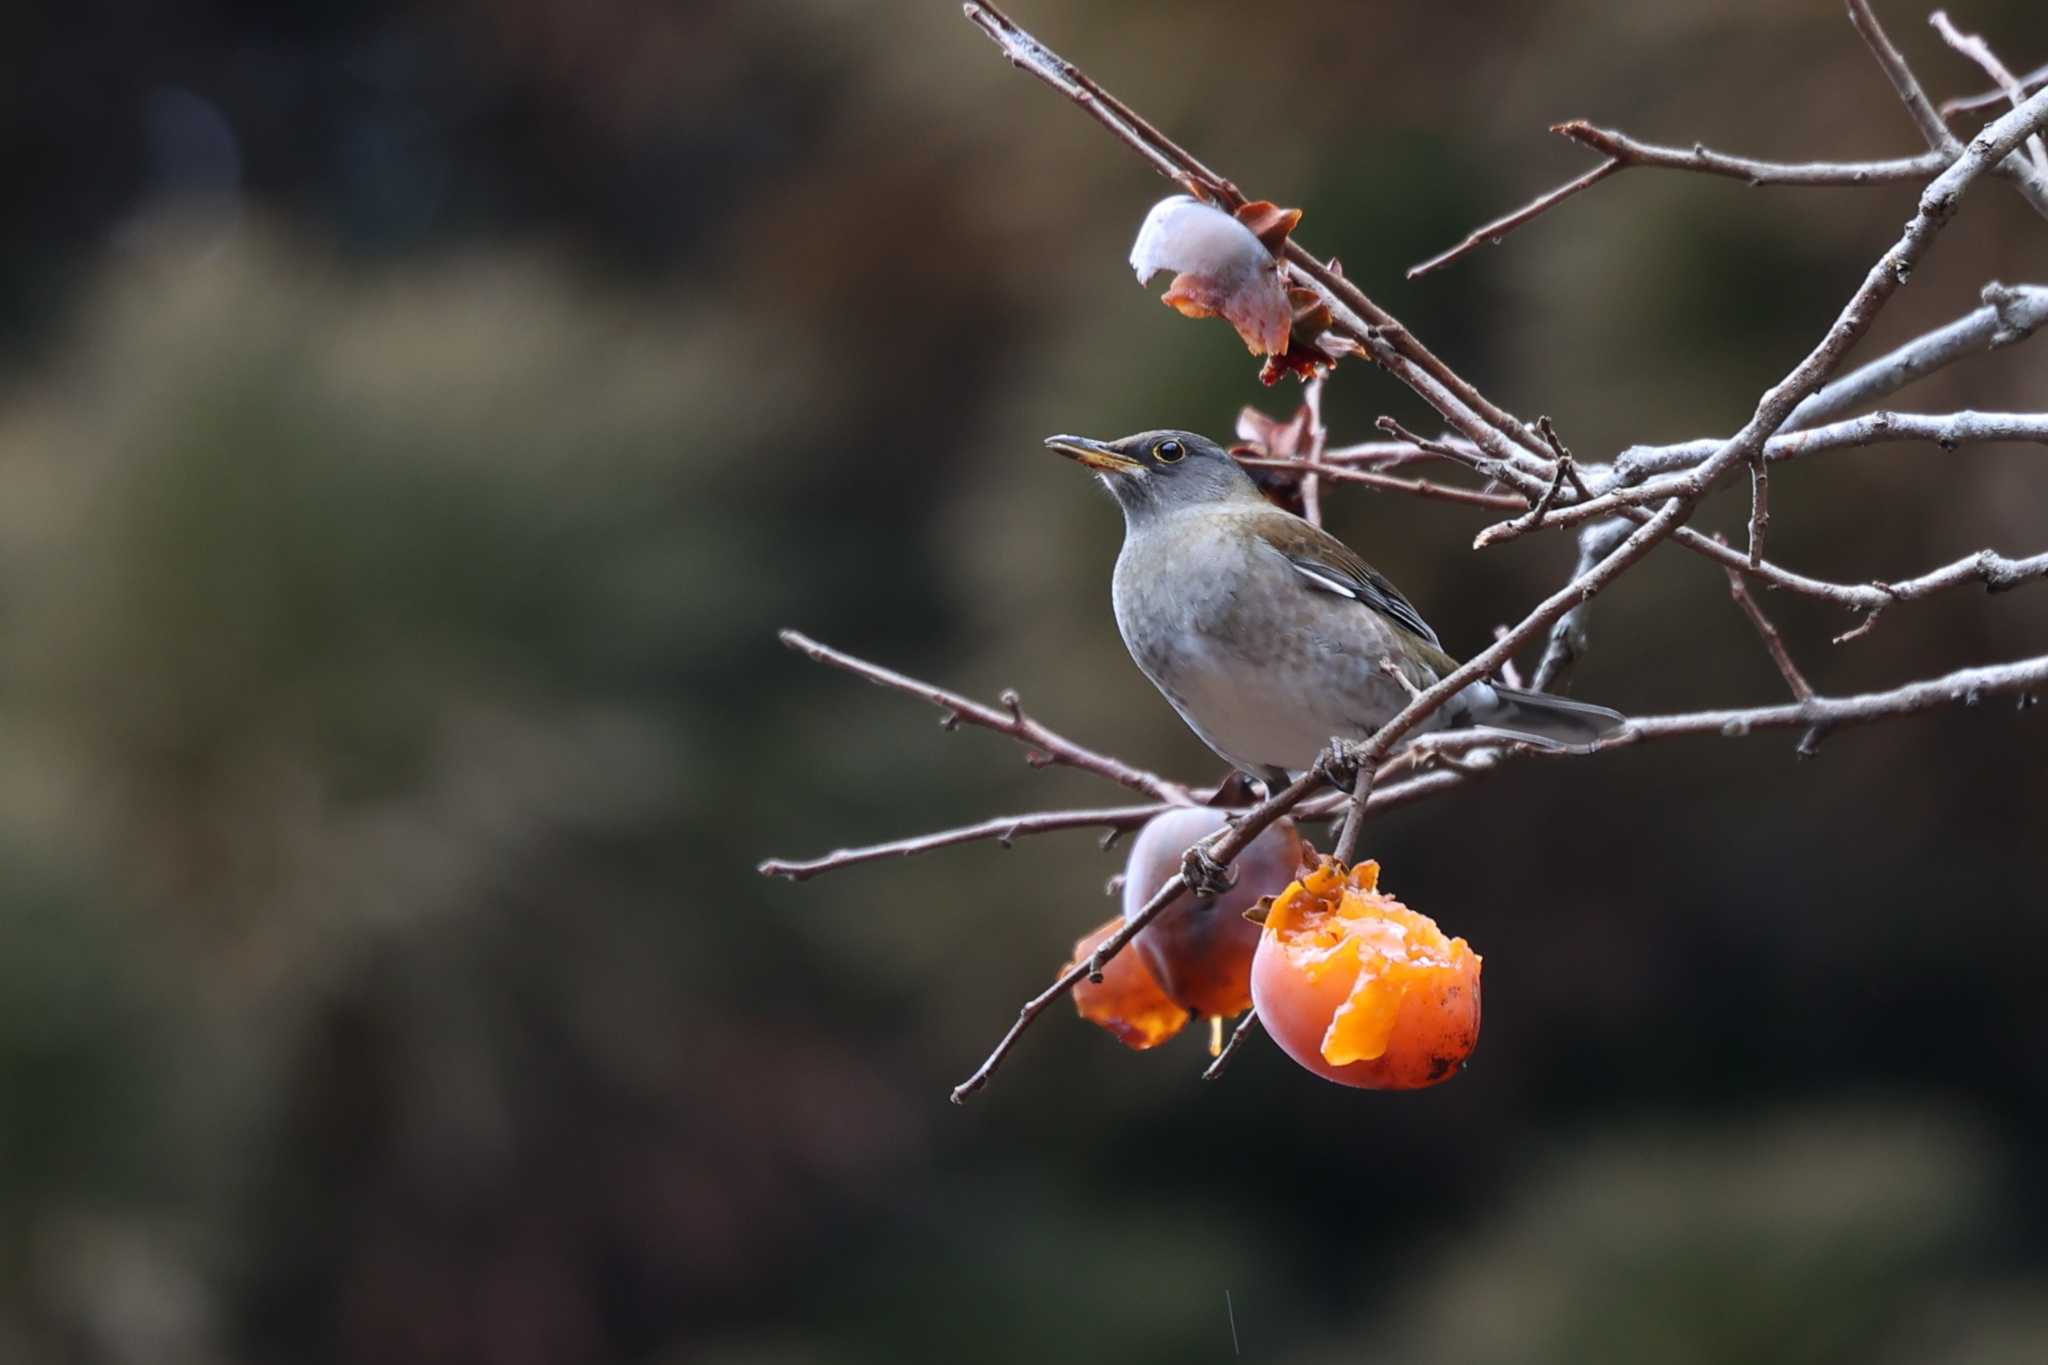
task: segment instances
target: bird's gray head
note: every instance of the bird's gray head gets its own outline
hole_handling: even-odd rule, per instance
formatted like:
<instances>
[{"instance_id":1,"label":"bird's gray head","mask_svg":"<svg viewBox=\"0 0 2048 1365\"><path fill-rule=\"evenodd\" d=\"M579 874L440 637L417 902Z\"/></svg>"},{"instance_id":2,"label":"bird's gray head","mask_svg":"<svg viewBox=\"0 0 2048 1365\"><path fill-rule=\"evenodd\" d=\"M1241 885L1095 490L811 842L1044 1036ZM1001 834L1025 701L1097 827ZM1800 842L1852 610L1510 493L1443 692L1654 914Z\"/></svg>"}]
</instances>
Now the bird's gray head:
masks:
<instances>
[{"instance_id":1,"label":"bird's gray head","mask_svg":"<svg viewBox=\"0 0 2048 1365\"><path fill-rule=\"evenodd\" d=\"M1263 499L1249 475L1218 444L1194 432L1154 429L1109 442L1068 435L1048 437L1044 444L1095 471L1119 502L1130 525L1182 508L1222 502Z\"/></svg>"}]
</instances>

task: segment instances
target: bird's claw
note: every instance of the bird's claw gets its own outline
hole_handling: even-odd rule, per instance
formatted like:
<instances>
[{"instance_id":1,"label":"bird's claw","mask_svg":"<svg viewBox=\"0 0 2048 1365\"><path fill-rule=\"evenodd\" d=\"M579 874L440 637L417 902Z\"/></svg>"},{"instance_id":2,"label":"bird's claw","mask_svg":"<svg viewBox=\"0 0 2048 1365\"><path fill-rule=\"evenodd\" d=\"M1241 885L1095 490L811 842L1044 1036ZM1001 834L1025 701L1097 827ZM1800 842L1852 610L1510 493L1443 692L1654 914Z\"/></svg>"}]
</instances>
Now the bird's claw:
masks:
<instances>
[{"instance_id":1,"label":"bird's claw","mask_svg":"<svg viewBox=\"0 0 2048 1365\"><path fill-rule=\"evenodd\" d=\"M1207 898L1221 894L1235 884L1235 871L1216 860L1203 843L1197 843L1186 851L1182 859L1181 876L1193 896Z\"/></svg>"},{"instance_id":2,"label":"bird's claw","mask_svg":"<svg viewBox=\"0 0 2048 1365\"><path fill-rule=\"evenodd\" d=\"M1355 783L1362 761L1360 746L1354 741L1333 739L1316 762L1317 770L1334 786L1343 791L1349 791Z\"/></svg>"}]
</instances>

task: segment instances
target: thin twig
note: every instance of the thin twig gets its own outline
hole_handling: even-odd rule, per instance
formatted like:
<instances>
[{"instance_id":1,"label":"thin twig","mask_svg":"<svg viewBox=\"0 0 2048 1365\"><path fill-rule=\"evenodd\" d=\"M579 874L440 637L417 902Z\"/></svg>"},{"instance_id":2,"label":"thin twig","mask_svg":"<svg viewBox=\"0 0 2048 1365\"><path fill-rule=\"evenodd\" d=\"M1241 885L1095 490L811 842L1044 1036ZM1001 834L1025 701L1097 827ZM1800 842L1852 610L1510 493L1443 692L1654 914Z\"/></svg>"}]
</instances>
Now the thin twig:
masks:
<instances>
[{"instance_id":1,"label":"thin twig","mask_svg":"<svg viewBox=\"0 0 2048 1365\"><path fill-rule=\"evenodd\" d=\"M879 844L840 849L810 860L769 859L757 865L759 874L801 882L826 872L885 859L914 856L937 849L991 839L1008 846L1019 837L1077 828L1105 828L1113 832L1139 827L1158 814L1177 808L1168 802L1115 808L1063 810L997 817L973 824Z\"/></svg>"},{"instance_id":2,"label":"thin twig","mask_svg":"<svg viewBox=\"0 0 2048 1365\"><path fill-rule=\"evenodd\" d=\"M1406 275L1412 280L1449 265L1483 246L1498 246L1508 233L1546 212L1557 204L1589 188L1625 167L1626 163L1619 160L1608 160L1562 185L1544 193L1522 207L1476 228L1458 244L1435 256L1408 268Z\"/></svg>"},{"instance_id":3,"label":"thin twig","mask_svg":"<svg viewBox=\"0 0 2048 1365\"><path fill-rule=\"evenodd\" d=\"M1411 479L1325 462L1309 462L1295 457L1279 456L1272 457L1239 455L1237 461L1248 467L1306 471L1331 482L1355 484L1383 491L1404 493L1431 499L1501 510L1518 510L1527 507L1526 500L1513 495L1457 486L1423 479Z\"/></svg>"},{"instance_id":4,"label":"thin twig","mask_svg":"<svg viewBox=\"0 0 2048 1365\"><path fill-rule=\"evenodd\" d=\"M2008 103L2008 91L2001 87L1996 87L1976 95L1953 98L1942 103L1937 111L1946 118L1961 113L1973 112ZM2022 91L2029 93L2048 84L2048 63L2018 78Z\"/></svg>"},{"instance_id":5,"label":"thin twig","mask_svg":"<svg viewBox=\"0 0 2048 1365\"><path fill-rule=\"evenodd\" d=\"M1188 788L1067 739L1025 714L1015 692L1004 693L1001 710L978 703L962 695L831 648L796 631L785 628L778 637L787 646L814 660L845 671L878 685L919 698L942 709L942 725L949 729L963 722L1013 737L1027 746L1027 755L1034 766L1058 764L1088 771L1171 805L1193 805Z\"/></svg>"},{"instance_id":6,"label":"thin twig","mask_svg":"<svg viewBox=\"0 0 2048 1365\"><path fill-rule=\"evenodd\" d=\"M1953 157L1959 154L1962 145L1949 129L1869 6L1868 0L1846 0L1849 17L1887 77L1929 147ZM2014 181L2024 199L2040 213L2048 217L2048 180L2024 156L2007 162L2010 150L1993 166L1996 172Z\"/></svg>"},{"instance_id":7,"label":"thin twig","mask_svg":"<svg viewBox=\"0 0 2048 1365\"><path fill-rule=\"evenodd\" d=\"M1236 1051L1258 1026L1258 1016L1255 1009L1248 1009L1233 1030L1221 1051L1201 1074L1202 1080L1209 1081L1219 1078Z\"/></svg>"},{"instance_id":8,"label":"thin twig","mask_svg":"<svg viewBox=\"0 0 2048 1365\"><path fill-rule=\"evenodd\" d=\"M1762 396L1750 421L1706 460L1679 480L1669 501L1604 558L1540 604L1501 640L1443 677L1383 725L1353 755L1359 761L1377 763L1392 745L1472 682L1487 677L1523 643L1550 626L1574 606L1591 598L1681 525L1700 496L1731 468L1749 459L1802 399L1819 387L1850 347L1867 332L1883 305L1899 287L1952 216L1962 193L2048 118L2048 91L2043 91L1987 128L1922 193L1917 210L1900 239L1879 258L1819 344L1778 383Z\"/></svg>"},{"instance_id":9,"label":"thin twig","mask_svg":"<svg viewBox=\"0 0 2048 1365\"><path fill-rule=\"evenodd\" d=\"M1607 157L1600 165L1541 195L1519 209L1476 228L1459 244L1407 270L1410 279L1438 270L1485 246L1498 246L1505 236L1616 172L1633 167L1651 167L1691 171L1740 179L1751 185L1853 186L1921 180L1939 171L1952 158L1938 151L1881 161L1784 163L1753 159L1712 151L1697 143L1689 148L1659 146L1578 119L1553 126L1550 130Z\"/></svg>"},{"instance_id":10,"label":"thin twig","mask_svg":"<svg viewBox=\"0 0 2048 1365\"><path fill-rule=\"evenodd\" d=\"M2026 97L2026 89L2004 64L1981 35L1963 33L1954 26L1944 10L1937 9L1930 14L1929 22L1949 46L1979 66L1985 74L2004 90L2011 105L2016 108ZM2048 175L2048 153L2044 153L2041 140L2038 135L2028 139L2027 146L2036 170Z\"/></svg>"},{"instance_id":11,"label":"thin twig","mask_svg":"<svg viewBox=\"0 0 2048 1365\"><path fill-rule=\"evenodd\" d=\"M1725 570L1731 597L1741 609L1761 639L1766 649L1795 698L1804 701L1812 699L1815 693L1792 659L1780 633L1749 592L1745 580L1739 571L1732 568Z\"/></svg>"}]
</instances>

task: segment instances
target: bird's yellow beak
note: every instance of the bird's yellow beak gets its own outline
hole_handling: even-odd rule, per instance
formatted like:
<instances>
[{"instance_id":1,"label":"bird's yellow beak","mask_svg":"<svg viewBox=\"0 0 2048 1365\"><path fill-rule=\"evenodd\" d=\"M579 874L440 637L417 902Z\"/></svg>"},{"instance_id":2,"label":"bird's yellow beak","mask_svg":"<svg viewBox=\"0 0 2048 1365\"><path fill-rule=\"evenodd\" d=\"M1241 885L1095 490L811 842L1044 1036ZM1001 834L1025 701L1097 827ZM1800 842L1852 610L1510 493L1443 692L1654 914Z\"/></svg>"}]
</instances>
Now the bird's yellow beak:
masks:
<instances>
[{"instance_id":1,"label":"bird's yellow beak","mask_svg":"<svg viewBox=\"0 0 2048 1365\"><path fill-rule=\"evenodd\" d=\"M1140 462L1120 453L1106 443L1089 438L1069 435L1057 435L1046 438L1044 444L1091 469L1107 473L1123 474L1142 468Z\"/></svg>"}]
</instances>

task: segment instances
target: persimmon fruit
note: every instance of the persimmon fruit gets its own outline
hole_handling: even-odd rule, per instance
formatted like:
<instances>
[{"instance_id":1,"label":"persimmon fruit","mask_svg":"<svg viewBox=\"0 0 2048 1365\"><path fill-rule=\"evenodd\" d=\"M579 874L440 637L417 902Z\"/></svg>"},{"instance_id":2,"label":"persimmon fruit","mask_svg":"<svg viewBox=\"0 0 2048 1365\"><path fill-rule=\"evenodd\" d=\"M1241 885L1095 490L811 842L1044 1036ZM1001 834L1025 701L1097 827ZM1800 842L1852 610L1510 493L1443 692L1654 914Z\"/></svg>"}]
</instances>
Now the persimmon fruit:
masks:
<instances>
[{"instance_id":1,"label":"persimmon fruit","mask_svg":"<svg viewBox=\"0 0 2048 1365\"><path fill-rule=\"evenodd\" d=\"M1262 933L1242 915L1260 898L1281 893L1301 872L1303 844L1293 821L1282 819L1261 833L1231 864L1236 878L1231 888L1206 902L1182 893L1134 939L1131 945L1168 997L1192 1012L1211 1017L1238 1015L1250 1005L1252 962ZM1169 810L1151 819L1135 838L1128 856L1122 892L1123 916L1134 919L1170 877L1179 872L1185 850L1226 827L1225 813L1206 807Z\"/></svg>"},{"instance_id":2,"label":"persimmon fruit","mask_svg":"<svg viewBox=\"0 0 2048 1365\"><path fill-rule=\"evenodd\" d=\"M1284 890L1270 907L1251 967L1251 993L1264 1028L1296 1063L1336 1083L1368 1089L1415 1089L1435 1085L1455 1075L1478 1042L1481 1014L1481 959L1462 938L1447 938L1433 921L1377 889L1378 865L1370 860L1349 869L1328 859Z\"/></svg>"},{"instance_id":3,"label":"persimmon fruit","mask_svg":"<svg viewBox=\"0 0 2048 1365\"><path fill-rule=\"evenodd\" d=\"M1126 949L1105 962L1099 983L1083 977L1071 991L1081 1017L1107 1030L1132 1050L1148 1050L1178 1034L1189 1020L1189 1012L1166 994L1137 953ZM1120 916L1111 918L1078 940L1062 975L1091 956L1099 945L1124 925Z\"/></svg>"}]
</instances>

